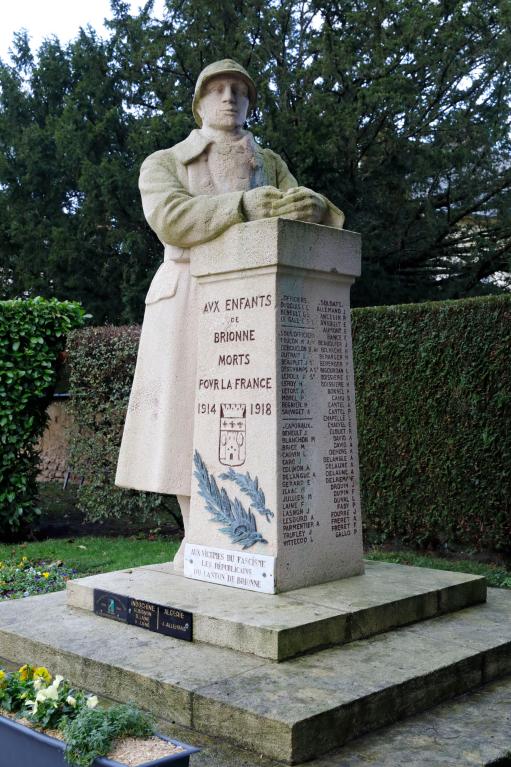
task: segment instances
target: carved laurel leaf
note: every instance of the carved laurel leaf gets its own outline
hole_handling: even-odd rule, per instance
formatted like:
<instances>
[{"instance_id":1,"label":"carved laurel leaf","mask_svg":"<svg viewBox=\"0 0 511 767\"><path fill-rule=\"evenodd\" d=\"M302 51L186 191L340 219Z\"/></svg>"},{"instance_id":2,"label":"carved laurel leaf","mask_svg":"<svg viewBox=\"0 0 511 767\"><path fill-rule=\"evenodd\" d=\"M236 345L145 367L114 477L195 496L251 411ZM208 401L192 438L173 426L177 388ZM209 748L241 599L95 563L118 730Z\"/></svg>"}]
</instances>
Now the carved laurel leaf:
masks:
<instances>
[{"instance_id":1,"label":"carved laurel leaf","mask_svg":"<svg viewBox=\"0 0 511 767\"><path fill-rule=\"evenodd\" d=\"M250 547L257 543L268 543L257 530L256 519L250 510L246 510L238 498L230 499L224 487L220 489L213 475L209 473L205 464L197 449L194 455L194 476L198 479L199 489L199 494L205 501L206 509L212 516L213 521L223 524L219 531L228 535L233 543L238 543L245 549ZM220 478L225 478L222 474Z\"/></svg>"},{"instance_id":2,"label":"carved laurel leaf","mask_svg":"<svg viewBox=\"0 0 511 767\"><path fill-rule=\"evenodd\" d=\"M230 467L229 470L220 475L220 479L225 480L229 480L233 482L251 499L253 508L259 513L264 516L268 522L274 517L274 513L266 507L265 495L262 489L259 485L258 477L252 478L248 471L244 474L237 472Z\"/></svg>"}]
</instances>

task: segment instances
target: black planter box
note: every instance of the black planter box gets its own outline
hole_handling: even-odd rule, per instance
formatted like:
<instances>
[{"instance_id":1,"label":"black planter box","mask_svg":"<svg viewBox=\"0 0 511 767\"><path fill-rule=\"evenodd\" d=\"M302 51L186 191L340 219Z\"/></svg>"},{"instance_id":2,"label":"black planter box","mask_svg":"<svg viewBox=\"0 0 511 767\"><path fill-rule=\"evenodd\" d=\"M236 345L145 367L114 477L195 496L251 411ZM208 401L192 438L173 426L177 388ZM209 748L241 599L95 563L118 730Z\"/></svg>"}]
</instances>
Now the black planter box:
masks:
<instances>
[{"instance_id":1,"label":"black planter box","mask_svg":"<svg viewBox=\"0 0 511 767\"><path fill-rule=\"evenodd\" d=\"M64 742L27 727L13 720L0 716L0 767L70 767L64 757L65 746ZM181 746L184 750L166 757L148 762L141 763L138 767L164 767L168 765L174 767L187 767L189 763L189 757L199 749L159 734L159 737L176 745ZM93 767L126 767L121 763L103 757L94 760Z\"/></svg>"}]
</instances>

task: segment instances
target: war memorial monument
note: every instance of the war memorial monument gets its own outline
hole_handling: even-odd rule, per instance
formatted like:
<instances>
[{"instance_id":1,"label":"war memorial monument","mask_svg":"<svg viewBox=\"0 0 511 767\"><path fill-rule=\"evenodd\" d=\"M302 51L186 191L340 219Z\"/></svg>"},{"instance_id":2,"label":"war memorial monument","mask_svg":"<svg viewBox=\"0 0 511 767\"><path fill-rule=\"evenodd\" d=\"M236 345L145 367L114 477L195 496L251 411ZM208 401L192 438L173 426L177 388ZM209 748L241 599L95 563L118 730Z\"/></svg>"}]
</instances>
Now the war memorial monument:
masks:
<instances>
[{"instance_id":1,"label":"war memorial monument","mask_svg":"<svg viewBox=\"0 0 511 767\"><path fill-rule=\"evenodd\" d=\"M0 606L0 656L50 665L74 682L118 700L133 700L166 721L230 741L283 763L308 761L357 737L511 672L511 602L505 593L487 594L485 579L476 576L363 561L357 439L350 323L350 286L360 273L360 235L343 229L344 214L321 194L298 185L281 157L260 147L243 125L256 100L256 85L244 68L228 59L207 66L198 79L192 108L198 128L177 146L154 153L141 165L140 186L145 217L164 245L164 260L149 289L137 363L115 481L122 487L177 495L185 524L185 539L174 562L69 581L67 595L55 594Z\"/></svg>"}]
</instances>

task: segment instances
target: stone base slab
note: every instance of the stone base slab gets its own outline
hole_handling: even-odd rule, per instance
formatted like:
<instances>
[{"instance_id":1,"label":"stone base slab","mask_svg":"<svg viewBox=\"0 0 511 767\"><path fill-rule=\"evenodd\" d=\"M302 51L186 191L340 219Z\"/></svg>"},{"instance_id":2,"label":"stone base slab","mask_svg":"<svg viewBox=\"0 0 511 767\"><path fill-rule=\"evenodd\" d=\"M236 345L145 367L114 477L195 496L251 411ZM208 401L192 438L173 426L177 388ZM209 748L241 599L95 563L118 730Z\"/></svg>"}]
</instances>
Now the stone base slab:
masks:
<instances>
[{"instance_id":1,"label":"stone base slab","mask_svg":"<svg viewBox=\"0 0 511 767\"><path fill-rule=\"evenodd\" d=\"M280 595L259 594L188 579L173 572L172 563L140 567L135 569L101 574L68 582L67 593L68 606L93 611L93 589L100 589L120 595L148 601L193 613L193 640L279 661L330 646L344 644L485 601L486 583L484 577L422 568L368 561L363 575L296 590Z\"/></svg>"},{"instance_id":2,"label":"stone base slab","mask_svg":"<svg viewBox=\"0 0 511 767\"><path fill-rule=\"evenodd\" d=\"M511 697L511 677L507 676L431 709L364 736L307 763L307 767L496 767L510 767ZM187 742L192 742L202 750L190 760L194 767L282 767L282 763L237 748L231 743L166 723L160 723L160 731L169 736Z\"/></svg>"},{"instance_id":3,"label":"stone base slab","mask_svg":"<svg viewBox=\"0 0 511 767\"><path fill-rule=\"evenodd\" d=\"M329 751L365 733L424 710L511 672L511 593L490 588L487 603L430 619L370 638L303 656L278 664L255 656L205 644L185 642L105 619L88 612L68 607L63 592L0 603L0 655L17 663L43 664L69 678L71 682L117 700L132 700L156 716L231 741L265 756L292 764L302 762Z\"/></svg>"}]
</instances>

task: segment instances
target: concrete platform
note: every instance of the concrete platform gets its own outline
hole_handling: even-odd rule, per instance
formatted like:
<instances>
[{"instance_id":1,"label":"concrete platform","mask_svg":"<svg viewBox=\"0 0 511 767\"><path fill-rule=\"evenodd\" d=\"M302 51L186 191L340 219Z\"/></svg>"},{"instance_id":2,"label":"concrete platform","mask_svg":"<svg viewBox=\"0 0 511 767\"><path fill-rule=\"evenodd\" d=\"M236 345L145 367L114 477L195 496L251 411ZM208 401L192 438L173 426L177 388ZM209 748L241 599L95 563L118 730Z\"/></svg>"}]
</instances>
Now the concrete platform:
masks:
<instances>
[{"instance_id":1,"label":"concrete platform","mask_svg":"<svg viewBox=\"0 0 511 767\"><path fill-rule=\"evenodd\" d=\"M16 662L42 663L70 678L72 682L117 700L132 700L162 718L203 733L236 743L268 758L294 764L320 756L365 733L414 714L511 672L511 593L490 588L488 602L365 639L279 663L251 655L209 645L176 640L124 624L112 622L85 611L67 607L63 592L0 604L0 655Z\"/></svg>"},{"instance_id":2,"label":"concrete platform","mask_svg":"<svg viewBox=\"0 0 511 767\"><path fill-rule=\"evenodd\" d=\"M486 599L486 583L484 577L452 572L367 561L364 575L275 595L239 590L187 578L174 574L172 564L155 565L97 575L68 582L68 602L70 606L93 611L93 589L102 589L117 594L173 607L193 613L193 640L279 661L283 661L301 654L370 637L388 630L434 617L482 602Z\"/></svg>"}]
</instances>

